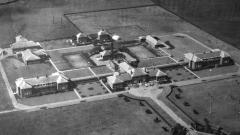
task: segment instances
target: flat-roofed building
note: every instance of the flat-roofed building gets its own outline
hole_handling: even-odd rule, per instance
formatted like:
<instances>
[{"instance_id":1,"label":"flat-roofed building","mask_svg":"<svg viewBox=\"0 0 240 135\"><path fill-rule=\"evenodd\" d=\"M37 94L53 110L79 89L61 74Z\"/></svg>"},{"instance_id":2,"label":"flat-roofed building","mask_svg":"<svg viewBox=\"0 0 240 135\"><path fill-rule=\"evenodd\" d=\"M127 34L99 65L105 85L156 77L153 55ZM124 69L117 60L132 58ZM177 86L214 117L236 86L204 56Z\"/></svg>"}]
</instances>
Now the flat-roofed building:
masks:
<instances>
[{"instance_id":1,"label":"flat-roofed building","mask_svg":"<svg viewBox=\"0 0 240 135\"><path fill-rule=\"evenodd\" d=\"M68 78L63 75L60 73L57 72L50 75L43 76L32 78L24 79L26 78L18 78L15 82L16 86L16 90L17 94L22 98L25 97L30 97L43 95L66 91L70 90L69 87L68 82Z\"/></svg>"},{"instance_id":2,"label":"flat-roofed building","mask_svg":"<svg viewBox=\"0 0 240 135\"><path fill-rule=\"evenodd\" d=\"M201 69L214 67L230 65L234 64L234 61L232 60L230 55L226 52L218 49L215 49L209 52L199 53L188 53L184 54L185 58L185 61L188 62L188 67L193 70L199 70Z\"/></svg>"},{"instance_id":3,"label":"flat-roofed building","mask_svg":"<svg viewBox=\"0 0 240 135\"><path fill-rule=\"evenodd\" d=\"M13 52L14 53L26 50L27 49L42 49L42 48L39 42L30 41L20 35L16 37L16 42L10 45L11 48Z\"/></svg>"}]
</instances>

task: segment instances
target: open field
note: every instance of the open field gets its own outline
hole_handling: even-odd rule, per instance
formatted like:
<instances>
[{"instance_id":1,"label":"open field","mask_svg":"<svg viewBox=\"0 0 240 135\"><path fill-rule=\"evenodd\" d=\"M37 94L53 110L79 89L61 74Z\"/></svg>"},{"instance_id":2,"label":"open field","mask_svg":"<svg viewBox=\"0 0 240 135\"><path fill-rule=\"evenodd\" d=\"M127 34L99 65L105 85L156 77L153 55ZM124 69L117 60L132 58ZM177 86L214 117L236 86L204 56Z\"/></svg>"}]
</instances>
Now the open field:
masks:
<instances>
[{"instance_id":1,"label":"open field","mask_svg":"<svg viewBox=\"0 0 240 135\"><path fill-rule=\"evenodd\" d=\"M65 37L69 37L79 32L79 30L75 28L72 24L63 17L63 14L71 12L76 12L94 10L117 8L146 5L153 4L150 0L121 0L109 1L105 2L105 0L98 0L100 1L92 0L71 0L65 1L53 0L49 1L35 0L19 0L19 1L6 6L2 6L0 9L0 20L1 24L0 27L1 31L0 35L1 47L6 47L9 43L13 42L14 39L17 34L21 34L35 41L42 41L48 39L57 39Z\"/></svg>"},{"instance_id":2,"label":"open field","mask_svg":"<svg viewBox=\"0 0 240 135\"><path fill-rule=\"evenodd\" d=\"M14 108L12 104L12 102L9 96L7 88L1 74L0 75L0 111L13 109Z\"/></svg>"},{"instance_id":3,"label":"open field","mask_svg":"<svg viewBox=\"0 0 240 135\"><path fill-rule=\"evenodd\" d=\"M173 12L179 16L183 17L183 18L204 30L225 41L230 43L239 48L240 38L240 27L239 23L240 19L240 15L239 8L235 8L240 6L240 5L239 1L231 0L225 1L227 0L214 0L210 2L208 1L197 0L197 1L192 0L188 1L182 0L174 1L176 0L151 0L160 6L165 8ZM190 7L188 8L185 7Z\"/></svg>"},{"instance_id":4,"label":"open field","mask_svg":"<svg viewBox=\"0 0 240 135\"><path fill-rule=\"evenodd\" d=\"M74 47L68 42L66 41L70 39L59 39L57 40L52 40L40 42L41 46L46 50L57 49L70 47Z\"/></svg>"},{"instance_id":5,"label":"open field","mask_svg":"<svg viewBox=\"0 0 240 135\"><path fill-rule=\"evenodd\" d=\"M21 133L21 134L42 135L63 135L70 134L93 135L97 134L100 135L106 135L115 134L120 135L124 134L153 135L159 134L164 135L170 135L170 133L163 130L162 127L164 127L170 130L170 127L160 118L160 123L156 123L152 120L157 116L154 114L146 114L145 111L148 107L147 105L141 107L138 102L133 101L127 102L122 99L116 98L105 100L94 102L84 103L77 105L46 110L42 111L30 112L17 112L1 115L0 116L0 129L2 134L9 134L13 135ZM14 124L14 128L10 129Z\"/></svg>"},{"instance_id":6,"label":"open field","mask_svg":"<svg viewBox=\"0 0 240 135\"><path fill-rule=\"evenodd\" d=\"M174 68L162 69L162 71L163 71L169 76L172 81L176 82L189 80L194 79L198 78L197 77L188 71L183 67L178 67Z\"/></svg>"},{"instance_id":7,"label":"open field","mask_svg":"<svg viewBox=\"0 0 240 135\"><path fill-rule=\"evenodd\" d=\"M94 47L92 46L87 46L85 47L77 47L73 48L65 49L58 50L48 51L49 56L50 54L51 59L56 66L60 71L73 69L78 68L80 68L90 66L92 65L88 58L84 57L84 53L86 53L92 49Z\"/></svg>"},{"instance_id":8,"label":"open field","mask_svg":"<svg viewBox=\"0 0 240 135\"><path fill-rule=\"evenodd\" d=\"M33 106L47 104L52 103L61 102L65 101L70 100L78 99L78 97L74 91L71 91L67 92L60 93L45 95L36 97L26 98L18 99L17 101L22 104L30 106Z\"/></svg>"},{"instance_id":9,"label":"open field","mask_svg":"<svg viewBox=\"0 0 240 135\"><path fill-rule=\"evenodd\" d=\"M211 51L208 48L204 47L198 43L191 39L185 36L179 35L180 36L172 35L168 35L170 36L166 36L160 37L160 39L161 41L166 42L168 41L171 46L173 46L173 49L163 49L168 52L172 55L174 59L180 60L184 58L184 54L187 53L191 52L195 53L199 53Z\"/></svg>"},{"instance_id":10,"label":"open field","mask_svg":"<svg viewBox=\"0 0 240 135\"><path fill-rule=\"evenodd\" d=\"M179 107L188 115L193 119L205 125L204 119L206 118L212 125L221 127L225 130L232 132L234 131L239 133L240 125L240 113L239 115L240 109L239 103L240 97L240 78L234 78L230 79L227 79L214 81L203 83L179 87L182 92L179 92L178 88L174 89L170 96L167 97L172 101ZM180 98L177 99L174 95L179 94ZM188 102L187 106L184 102Z\"/></svg>"},{"instance_id":11,"label":"open field","mask_svg":"<svg viewBox=\"0 0 240 135\"><path fill-rule=\"evenodd\" d=\"M76 89L81 96L82 98L87 97L93 96L100 95L104 94L109 93L105 87L98 81L90 81L86 83L81 83L77 84L77 88Z\"/></svg>"},{"instance_id":12,"label":"open field","mask_svg":"<svg viewBox=\"0 0 240 135\"><path fill-rule=\"evenodd\" d=\"M140 59L143 59L156 57L156 55L151 52L143 46L131 46L133 47L128 47L128 49Z\"/></svg>"},{"instance_id":13,"label":"open field","mask_svg":"<svg viewBox=\"0 0 240 135\"><path fill-rule=\"evenodd\" d=\"M68 15L67 16L82 32L87 33L95 33L100 29L98 28L110 29L118 27L129 26L133 26L133 25L137 26L148 33L155 34L163 34L175 32L186 31L185 27L190 27L185 25L185 24L182 20L157 6L147 6L145 7L140 7L124 9L112 10L103 11L89 12L83 12L78 14L74 14Z\"/></svg>"},{"instance_id":14,"label":"open field","mask_svg":"<svg viewBox=\"0 0 240 135\"><path fill-rule=\"evenodd\" d=\"M218 68L205 69L197 71L194 71L194 73L200 77L205 77L212 76L221 75L229 73L235 73L239 71L239 67L236 65L230 65L232 66L217 67Z\"/></svg>"},{"instance_id":15,"label":"open field","mask_svg":"<svg viewBox=\"0 0 240 135\"><path fill-rule=\"evenodd\" d=\"M26 65L20 61L16 58L12 56L2 60L2 63L7 76L11 86L14 91L15 87L15 81L16 79L21 77L26 78L33 78L39 76L45 76L47 73L48 75L53 73L56 72L55 68L48 62L44 63L34 64Z\"/></svg>"}]
</instances>

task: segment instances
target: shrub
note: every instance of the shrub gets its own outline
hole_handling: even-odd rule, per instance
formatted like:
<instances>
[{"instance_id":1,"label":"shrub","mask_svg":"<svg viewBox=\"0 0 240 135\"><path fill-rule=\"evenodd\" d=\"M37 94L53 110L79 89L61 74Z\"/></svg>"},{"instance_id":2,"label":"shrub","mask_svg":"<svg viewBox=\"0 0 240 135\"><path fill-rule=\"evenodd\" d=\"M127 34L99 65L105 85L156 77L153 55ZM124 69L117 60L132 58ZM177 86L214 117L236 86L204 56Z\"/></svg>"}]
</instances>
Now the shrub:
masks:
<instances>
[{"instance_id":1,"label":"shrub","mask_svg":"<svg viewBox=\"0 0 240 135\"><path fill-rule=\"evenodd\" d=\"M145 106L143 102L139 101L141 102L139 102L140 106Z\"/></svg>"},{"instance_id":2,"label":"shrub","mask_svg":"<svg viewBox=\"0 0 240 135\"><path fill-rule=\"evenodd\" d=\"M181 98L180 94L175 94L175 98L177 99L181 99Z\"/></svg>"},{"instance_id":3,"label":"shrub","mask_svg":"<svg viewBox=\"0 0 240 135\"><path fill-rule=\"evenodd\" d=\"M155 124L156 123L162 122L161 121L157 116L154 120Z\"/></svg>"},{"instance_id":4,"label":"shrub","mask_svg":"<svg viewBox=\"0 0 240 135\"><path fill-rule=\"evenodd\" d=\"M183 106L187 106L187 107L191 105L187 102L182 103L185 105Z\"/></svg>"},{"instance_id":5,"label":"shrub","mask_svg":"<svg viewBox=\"0 0 240 135\"><path fill-rule=\"evenodd\" d=\"M199 113L197 110L193 109L193 113L196 115L200 114Z\"/></svg>"},{"instance_id":6,"label":"shrub","mask_svg":"<svg viewBox=\"0 0 240 135\"><path fill-rule=\"evenodd\" d=\"M166 132L169 132L168 128L164 127L161 128Z\"/></svg>"},{"instance_id":7,"label":"shrub","mask_svg":"<svg viewBox=\"0 0 240 135\"><path fill-rule=\"evenodd\" d=\"M145 111L147 114L152 114L152 111L148 109Z\"/></svg>"}]
</instances>

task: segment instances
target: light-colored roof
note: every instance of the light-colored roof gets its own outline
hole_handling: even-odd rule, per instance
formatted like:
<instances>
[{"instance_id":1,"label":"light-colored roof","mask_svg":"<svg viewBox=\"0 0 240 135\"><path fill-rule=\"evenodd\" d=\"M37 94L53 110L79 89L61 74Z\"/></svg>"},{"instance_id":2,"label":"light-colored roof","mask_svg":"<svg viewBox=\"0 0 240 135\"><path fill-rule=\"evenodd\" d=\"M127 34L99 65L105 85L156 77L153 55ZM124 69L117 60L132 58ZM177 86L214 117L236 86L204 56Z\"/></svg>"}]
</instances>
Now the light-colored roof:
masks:
<instances>
[{"instance_id":1,"label":"light-colored roof","mask_svg":"<svg viewBox=\"0 0 240 135\"><path fill-rule=\"evenodd\" d=\"M107 56L111 55L111 50L105 50L99 53L101 54L99 55L103 56Z\"/></svg>"},{"instance_id":2,"label":"light-colored roof","mask_svg":"<svg viewBox=\"0 0 240 135\"><path fill-rule=\"evenodd\" d=\"M38 48L42 48L39 42L29 41L25 39L26 40L19 40L21 41L17 40L15 43L11 44L11 48L15 49L26 48L30 48L34 47Z\"/></svg>"},{"instance_id":3,"label":"light-colored roof","mask_svg":"<svg viewBox=\"0 0 240 135\"><path fill-rule=\"evenodd\" d=\"M38 56L48 55L46 51L43 49L39 49L32 52L34 53L34 54Z\"/></svg>"},{"instance_id":4,"label":"light-colored roof","mask_svg":"<svg viewBox=\"0 0 240 135\"><path fill-rule=\"evenodd\" d=\"M185 58L188 58L186 59L191 60L195 62L200 61L207 59L218 58L223 57L227 57L231 56L227 53L218 49L214 49L213 51L201 53L195 53L197 54L192 53L188 53L184 54Z\"/></svg>"},{"instance_id":5,"label":"light-colored roof","mask_svg":"<svg viewBox=\"0 0 240 135\"><path fill-rule=\"evenodd\" d=\"M111 84L117 84L122 83L124 82L120 79L118 78L120 77L113 75L115 76L111 76L107 77L108 82Z\"/></svg>"},{"instance_id":6,"label":"light-colored roof","mask_svg":"<svg viewBox=\"0 0 240 135\"><path fill-rule=\"evenodd\" d=\"M15 82L16 86L20 88L21 89L28 89L33 87L29 84L25 82L24 78L18 78Z\"/></svg>"},{"instance_id":7,"label":"light-colored roof","mask_svg":"<svg viewBox=\"0 0 240 135\"><path fill-rule=\"evenodd\" d=\"M32 78L25 79L21 78L17 79L15 83L17 87L20 87L21 89L32 88L34 86L43 84L56 83L64 83L68 82L68 79L63 75L57 72L58 73L54 73L48 76L43 76Z\"/></svg>"},{"instance_id":8,"label":"light-colored roof","mask_svg":"<svg viewBox=\"0 0 240 135\"><path fill-rule=\"evenodd\" d=\"M123 70L127 72L129 72L134 68L128 64L129 63L123 62L119 64L119 67Z\"/></svg>"},{"instance_id":9,"label":"light-colored roof","mask_svg":"<svg viewBox=\"0 0 240 135\"><path fill-rule=\"evenodd\" d=\"M32 53L31 50L27 49L28 50L25 50L21 52L22 56L22 59L25 61L33 61L42 59L38 56Z\"/></svg>"}]
</instances>

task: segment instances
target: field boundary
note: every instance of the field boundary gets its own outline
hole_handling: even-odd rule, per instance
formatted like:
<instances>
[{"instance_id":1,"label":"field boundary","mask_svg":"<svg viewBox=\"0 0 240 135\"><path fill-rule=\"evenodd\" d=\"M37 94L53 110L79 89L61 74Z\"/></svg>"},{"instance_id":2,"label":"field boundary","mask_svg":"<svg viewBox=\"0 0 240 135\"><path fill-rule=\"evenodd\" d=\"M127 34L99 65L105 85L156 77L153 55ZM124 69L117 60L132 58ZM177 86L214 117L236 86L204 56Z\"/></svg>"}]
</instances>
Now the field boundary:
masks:
<instances>
[{"instance_id":1,"label":"field boundary","mask_svg":"<svg viewBox=\"0 0 240 135\"><path fill-rule=\"evenodd\" d=\"M168 126L172 127L174 126L170 124L157 110L145 99L139 99L139 98L128 95L122 94L123 97L126 97L130 99L139 101L144 102L154 111L154 113L158 115Z\"/></svg>"}]
</instances>

